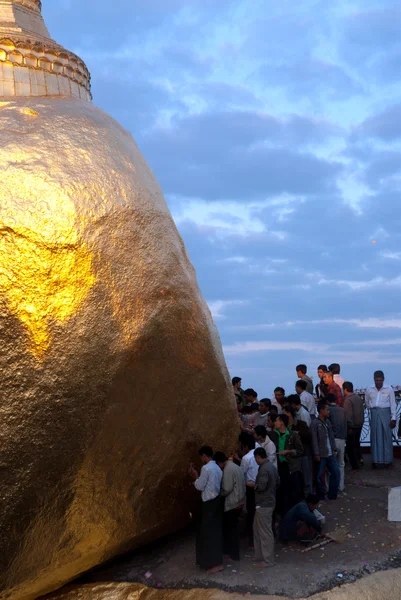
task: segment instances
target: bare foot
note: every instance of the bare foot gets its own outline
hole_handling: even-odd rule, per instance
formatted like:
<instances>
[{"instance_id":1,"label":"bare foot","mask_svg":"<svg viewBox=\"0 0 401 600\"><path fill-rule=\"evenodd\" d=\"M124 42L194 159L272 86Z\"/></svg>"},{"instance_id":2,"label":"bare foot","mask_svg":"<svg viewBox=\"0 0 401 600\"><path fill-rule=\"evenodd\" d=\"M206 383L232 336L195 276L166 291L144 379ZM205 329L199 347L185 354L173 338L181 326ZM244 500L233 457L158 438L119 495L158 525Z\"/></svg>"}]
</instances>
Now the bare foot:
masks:
<instances>
[{"instance_id":1,"label":"bare foot","mask_svg":"<svg viewBox=\"0 0 401 600\"><path fill-rule=\"evenodd\" d=\"M263 562L259 562L254 565L258 568L267 568L271 566L274 566L272 565L267 564L269 563Z\"/></svg>"},{"instance_id":2,"label":"bare foot","mask_svg":"<svg viewBox=\"0 0 401 600\"><path fill-rule=\"evenodd\" d=\"M224 570L224 566L223 565L219 565L217 566L207 570L207 573L212 574L214 574L220 572Z\"/></svg>"}]
</instances>

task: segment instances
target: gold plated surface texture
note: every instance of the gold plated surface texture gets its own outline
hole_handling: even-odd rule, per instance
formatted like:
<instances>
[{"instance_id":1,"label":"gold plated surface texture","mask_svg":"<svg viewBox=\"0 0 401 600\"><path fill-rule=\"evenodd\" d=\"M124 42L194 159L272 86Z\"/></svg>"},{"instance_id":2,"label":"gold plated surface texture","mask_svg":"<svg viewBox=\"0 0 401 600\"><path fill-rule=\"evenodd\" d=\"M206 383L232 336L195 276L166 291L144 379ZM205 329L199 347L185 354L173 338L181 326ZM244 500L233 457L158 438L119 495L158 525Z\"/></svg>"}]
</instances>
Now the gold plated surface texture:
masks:
<instances>
[{"instance_id":1,"label":"gold plated surface texture","mask_svg":"<svg viewBox=\"0 0 401 600\"><path fill-rule=\"evenodd\" d=\"M72 96L87 101L91 101L90 82L90 74L85 64L79 57L65 49L50 38L49 33L41 15L41 4L36 0L0 0L0 96L10 97L49 96Z\"/></svg>"},{"instance_id":2,"label":"gold plated surface texture","mask_svg":"<svg viewBox=\"0 0 401 600\"><path fill-rule=\"evenodd\" d=\"M217 331L198 287L194 271L156 181L130 134L94 105L70 98L21 98L0 103L0 461L2 506L0 513L0 598L29 600L57 588L80 573L129 548L149 541L189 521L190 502L198 499L186 475L187 459L197 460L197 449L203 442L229 452L234 448L236 433L236 409Z\"/></svg>"}]
</instances>

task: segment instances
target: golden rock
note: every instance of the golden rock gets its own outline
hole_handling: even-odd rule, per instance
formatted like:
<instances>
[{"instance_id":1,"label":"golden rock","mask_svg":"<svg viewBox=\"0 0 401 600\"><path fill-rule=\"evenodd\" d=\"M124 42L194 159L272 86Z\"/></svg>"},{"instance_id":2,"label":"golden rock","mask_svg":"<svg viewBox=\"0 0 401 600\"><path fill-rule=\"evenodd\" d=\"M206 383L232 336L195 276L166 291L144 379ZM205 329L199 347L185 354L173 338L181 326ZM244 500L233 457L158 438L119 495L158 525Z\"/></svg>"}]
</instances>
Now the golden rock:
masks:
<instances>
[{"instance_id":1,"label":"golden rock","mask_svg":"<svg viewBox=\"0 0 401 600\"><path fill-rule=\"evenodd\" d=\"M0 325L1 425L0 598L29 600L57 588L80 573L125 550L143 544L187 522L194 493L186 474L188 457L195 458L198 446L206 442L230 452L236 436L236 410L219 338L198 287L194 271L156 181L130 134L90 102L89 77L76 79L86 72L82 62L46 37L38 0L0 1L0 83L3 87L0 100ZM18 93L22 70L29 75L22 94ZM30 23L29 37L23 24ZM61 63L70 68L58 72Z\"/></svg>"}]
</instances>

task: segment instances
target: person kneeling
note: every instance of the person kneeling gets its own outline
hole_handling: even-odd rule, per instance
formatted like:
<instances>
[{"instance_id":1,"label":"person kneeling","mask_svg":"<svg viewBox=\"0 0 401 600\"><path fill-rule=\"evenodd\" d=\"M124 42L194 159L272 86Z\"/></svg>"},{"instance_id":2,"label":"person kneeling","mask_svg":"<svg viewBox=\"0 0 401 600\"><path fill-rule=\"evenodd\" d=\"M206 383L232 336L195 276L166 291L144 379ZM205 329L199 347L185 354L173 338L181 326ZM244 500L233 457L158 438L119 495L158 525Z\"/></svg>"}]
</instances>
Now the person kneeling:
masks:
<instances>
[{"instance_id":1,"label":"person kneeling","mask_svg":"<svg viewBox=\"0 0 401 600\"><path fill-rule=\"evenodd\" d=\"M281 541L286 542L292 540L296 540L302 543L308 543L316 538L321 532L322 526L316 517L314 513L319 503L319 497L311 493L305 500L300 502L296 505L286 514L281 523L280 530L280 537Z\"/></svg>"},{"instance_id":2,"label":"person kneeling","mask_svg":"<svg viewBox=\"0 0 401 600\"><path fill-rule=\"evenodd\" d=\"M255 559L259 568L274 566L274 539L272 527L272 518L276 500L276 493L279 483L279 478L277 469L268 461L266 451L260 447L254 451L254 457L259 467L258 473L255 484L255 501L256 507L253 527L254 533Z\"/></svg>"}]
</instances>

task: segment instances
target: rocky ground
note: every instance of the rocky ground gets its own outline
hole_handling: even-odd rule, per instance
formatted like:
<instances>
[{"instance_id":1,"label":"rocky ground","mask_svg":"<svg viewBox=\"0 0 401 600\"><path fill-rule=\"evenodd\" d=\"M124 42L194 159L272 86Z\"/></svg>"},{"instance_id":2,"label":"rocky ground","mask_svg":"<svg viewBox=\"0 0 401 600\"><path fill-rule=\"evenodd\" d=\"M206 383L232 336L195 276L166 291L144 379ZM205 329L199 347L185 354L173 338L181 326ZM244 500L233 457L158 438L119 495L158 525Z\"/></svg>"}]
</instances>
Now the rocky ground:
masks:
<instances>
[{"instance_id":1,"label":"rocky ground","mask_svg":"<svg viewBox=\"0 0 401 600\"><path fill-rule=\"evenodd\" d=\"M286 596L293 598L303 598L354 581L368 574L401 566L401 523L387 522L387 506L388 488L401 484L401 461L396 460L393 470L371 471L369 456L364 467L355 477L348 470L346 477L346 492L340 500L322 503L320 510L327 518L326 532L345 528L350 531L345 543L339 545L332 543L323 549L301 554L298 545L276 545L276 567L262 571L256 568L251 554L244 549L243 558L240 563L227 562L225 572L211 576L201 571L195 566L194 553L194 532L188 529L139 551L126 556L81 578L80 583L115 582L139 583L159 589L172 589L215 588L240 595L255 594Z\"/></svg>"}]
</instances>

